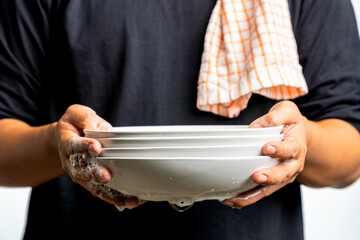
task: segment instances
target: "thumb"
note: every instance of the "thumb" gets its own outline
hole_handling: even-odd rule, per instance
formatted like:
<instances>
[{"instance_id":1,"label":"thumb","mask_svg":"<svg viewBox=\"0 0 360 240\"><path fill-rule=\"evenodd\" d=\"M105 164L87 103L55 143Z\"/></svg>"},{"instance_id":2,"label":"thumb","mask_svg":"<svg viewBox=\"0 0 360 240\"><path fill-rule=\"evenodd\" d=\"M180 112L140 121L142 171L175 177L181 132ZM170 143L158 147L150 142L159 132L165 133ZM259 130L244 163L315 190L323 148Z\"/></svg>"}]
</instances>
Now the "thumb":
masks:
<instances>
[{"instance_id":1,"label":"thumb","mask_svg":"<svg viewBox=\"0 0 360 240\"><path fill-rule=\"evenodd\" d=\"M297 106L293 102L289 101L283 101L274 105L267 114L264 115L255 120L250 124L249 128L255 128L272 127L284 125L289 125L297 122L302 115L301 114Z\"/></svg>"}]
</instances>

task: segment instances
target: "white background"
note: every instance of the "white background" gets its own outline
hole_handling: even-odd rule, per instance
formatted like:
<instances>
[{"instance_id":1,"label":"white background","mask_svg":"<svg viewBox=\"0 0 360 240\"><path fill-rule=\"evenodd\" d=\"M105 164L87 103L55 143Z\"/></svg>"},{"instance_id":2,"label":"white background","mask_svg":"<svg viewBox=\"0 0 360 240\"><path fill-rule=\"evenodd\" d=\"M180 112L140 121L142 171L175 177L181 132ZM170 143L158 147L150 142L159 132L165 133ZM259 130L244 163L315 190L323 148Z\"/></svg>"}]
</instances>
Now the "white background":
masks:
<instances>
[{"instance_id":1,"label":"white background","mask_svg":"<svg viewBox=\"0 0 360 240\"><path fill-rule=\"evenodd\" d=\"M303 197L304 220L305 240L318 240L320 239L335 240L343 239L346 240L356 240L360 239L360 180L347 188L343 189L311 189L306 187L302 187ZM20 188L14 189L4 188L0 188L0 240L18 240L22 239L30 190L29 188ZM360 30L360 0L352 0L359 20L358 25Z\"/></svg>"}]
</instances>

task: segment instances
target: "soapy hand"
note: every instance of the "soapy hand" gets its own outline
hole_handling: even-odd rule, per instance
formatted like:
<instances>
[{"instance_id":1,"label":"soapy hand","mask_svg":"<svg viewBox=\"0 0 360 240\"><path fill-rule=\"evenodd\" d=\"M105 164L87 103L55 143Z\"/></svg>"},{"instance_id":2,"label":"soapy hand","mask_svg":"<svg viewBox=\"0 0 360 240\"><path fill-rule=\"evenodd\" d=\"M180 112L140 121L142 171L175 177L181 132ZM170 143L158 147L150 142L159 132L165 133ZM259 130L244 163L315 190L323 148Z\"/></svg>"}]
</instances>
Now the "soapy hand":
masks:
<instances>
[{"instance_id":1,"label":"soapy hand","mask_svg":"<svg viewBox=\"0 0 360 240\"><path fill-rule=\"evenodd\" d=\"M306 127L305 127L307 119L303 117L298 108L293 102L288 101L284 101L275 105L270 109L269 113L257 119L250 124L250 128L270 127L284 125L284 128L282 132L284 134L284 138L282 142L269 142L264 145L263 150L263 154L279 159L280 163L272 168L262 169L255 172L252 176L252 180L259 185L257 188L241 194L236 197L236 198L225 200L221 203L236 208L241 208L254 203L280 189L286 185L293 182L299 173L303 170L307 149Z\"/></svg>"},{"instance_id":2,"label":"soapy hand","mask_svg":"<svg viewBox=\"0 0 360 240\"><path fill-rule=\"evenodd\" d=\"M144 202L135 197L127 197L120 193L104 186L104 184L109 182L111 179L111 174L109 170L86 161L99 154L102 150L101 144L97 140L89 138L84 138L83 129L94 130L111 130L112 126L107 122L96 114L93 110L85 106L79 105L71 105L58 122L56 130L56 136L58 144L58 148L62 166L63 169L67 172L74 182L79 184L89 191L95 196L102 199L107 202L114 205L120 210L127 208L131 209L143 203ZM70 162L72 154L78 154L78 156L84 156L85 160L85 163L75 164Z\"/></svg>"}]
</instances>

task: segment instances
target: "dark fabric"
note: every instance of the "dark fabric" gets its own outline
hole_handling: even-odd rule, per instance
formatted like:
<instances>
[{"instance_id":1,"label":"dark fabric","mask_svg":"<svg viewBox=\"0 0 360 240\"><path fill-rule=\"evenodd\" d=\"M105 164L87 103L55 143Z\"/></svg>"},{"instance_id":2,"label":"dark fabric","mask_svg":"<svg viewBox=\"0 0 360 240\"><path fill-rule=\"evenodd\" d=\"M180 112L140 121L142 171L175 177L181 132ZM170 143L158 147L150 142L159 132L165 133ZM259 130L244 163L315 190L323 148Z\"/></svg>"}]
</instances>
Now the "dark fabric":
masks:
<instances>
[{"instance_id":1,"label":"dark fabric","mask_svg":"<svg viewBox=\"0 0 360 240\"><path fill-rule=\"evenodd\" d=\"M356 22L350 1L322 0L304 0L302 4L298 24L295 28L295 36L297 40L298 50L301 64L303 68L304 75L308 83L310 94L304 96L299 98L294 101L307 118L314 120L319 120L329 118L340 118L352 124L359 130L360 128L360 121L358 121L360 104L358 97L360 93L359 83L360 81L360 53L359 40Z\"/></svg>"},{"instance_id":2,"label":"dark fabric","mask_svg":"<svg viewBox=\"0 0 360 240\"><path fill-rule=\"evenodd\" d=\"M236 119L228 119L196 110L197 79L205 30L216 0L156 0L97 0L40 0L36 1L18 0L2 0L0 4L0 116L21 119L33 125L37 125L57 121L70 105L76 103L87 105L115 126L137 125L188 124L248 124L256 118L266 113L276 102L257 95L251 98L248 108ZM93 239L97 237L116 239L233 239L303 239L300 189L298 183L293 183L255 204L240 210L234 210L215 201L206 201L197 203L185 213L178 213L166 203L148 203L134 210L119 212L113 207L96 198L76 184L72 183L69 177L63 176L33 189L31 199L25 239ZM290 4L293 26L299 49L300 60L310 91L308 95L295 100L303 114L310 119L338 118L346 120L359 129L360 117L360 46L353 12L349 1L327 0L290 0Z\"/></svg>"}]
</instances>

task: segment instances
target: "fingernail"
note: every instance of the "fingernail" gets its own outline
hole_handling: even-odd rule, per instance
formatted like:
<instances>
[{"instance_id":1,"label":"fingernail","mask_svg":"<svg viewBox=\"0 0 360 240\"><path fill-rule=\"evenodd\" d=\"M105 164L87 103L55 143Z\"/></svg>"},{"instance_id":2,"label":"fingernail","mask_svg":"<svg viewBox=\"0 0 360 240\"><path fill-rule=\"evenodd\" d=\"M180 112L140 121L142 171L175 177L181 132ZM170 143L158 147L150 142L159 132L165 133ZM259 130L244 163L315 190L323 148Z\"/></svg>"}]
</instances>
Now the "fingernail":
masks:
<instances>
[{"instance_id":1,"label":"fingernail","mask_svg":"<svg viewBox=\"0 0 360 240\"><path fill-rule=\"evenodd\" d=\"M269 178L265 175L260 175L259 177L259 181L258 179L259 183L263 183L267 181L268 179Z\"/></svg>"},{"instance_id":2,"label":"fingernail","mask_svg":"<svg viewBox=\"0 0 360 240\"><path fill-rule=\"evenodd\" d=\"M269 154L275 154L276 152L276 148L273 146L268 146L266 149L266 153Z\"/></svg>"},{"instance_id":3,"label":"fingernail","mask_svg":"<svg viewBox=\"0 0 360 240\"><path fill-rule=\"evenodd\" d=\"M90 154L93 156L96 156L100 154L102 150L101 144L99 143L94 143L90 144L88 149Z\"/></svg>"},{"instance_id":4,"label":"fingernail","mask_svg":"<svg viewBox=\"0 0 360 240\"><path fill-rule=\"evenodd\" d=\"M233 207L234 205L234 203L230 201L224 201L223 204L228 206Z\"/></svg>"},{"instance_id":5,"label":"fingernail","mask_svg":"<svg viewBox=\"0 0 360 240\"><path fill-rule=\"evenodd\" d=\"M100 168L94 168L92 171L92 173L96 180L101 183L108 183L107 179L105 179L103 170Z\"/></svg>"}]
</instances>

